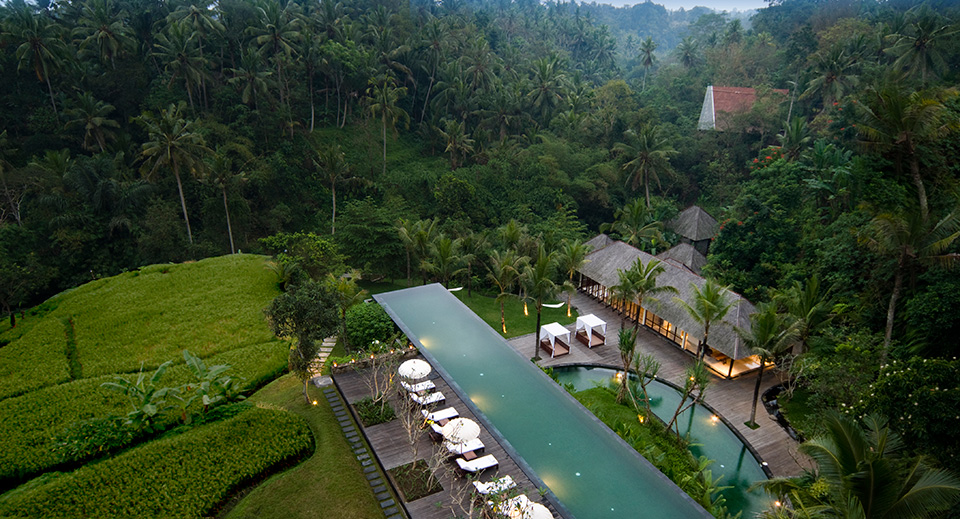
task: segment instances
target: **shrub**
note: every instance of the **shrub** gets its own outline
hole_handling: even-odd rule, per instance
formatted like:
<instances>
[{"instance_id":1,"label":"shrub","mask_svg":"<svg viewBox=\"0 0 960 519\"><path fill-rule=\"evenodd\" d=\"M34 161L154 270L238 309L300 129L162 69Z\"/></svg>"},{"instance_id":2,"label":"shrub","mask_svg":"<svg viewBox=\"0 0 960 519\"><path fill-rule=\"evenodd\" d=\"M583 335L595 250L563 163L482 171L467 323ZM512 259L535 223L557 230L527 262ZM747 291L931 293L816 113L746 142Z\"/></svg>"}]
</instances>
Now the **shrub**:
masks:
<instances>
[{"instance_id":1,"label":"shrub","mask_svg":"<svg viewBox=\"0 0 960 519\"><path fill-rule=\"evenodd\" d=\"M380 305L376 303L363 303L352 306L347 312L346 323L346 331L352 349L365 350L375 341L386 342L396 329L393 322Z\"/></svg>"},{"instance_id":2,"label":"shrub","mask_svg":"<svg viewBox=\"0 0 960 519\"><path fill-rule=\"evenodd\" d=\"M227 499L232 491L306 454L313 446L312 432L306 422L298 416L284 411L252 408L234 418L194 429L184 434L151 442L103 462L87 466L9 498L0 505L0 514L6 517L202 517L208 515Z\"/></svg>"},{"instance_id":3,"label":"shrub","mask_svg":"<svg viewBox=\"0 0 960 519\"><path fill-rule=\"evenodd\" d=\"M395 418L395 412L391 405L387 402L382 405L378 402L374 402L369 396L354 403L354 408L356 409L362 423L366 427L388 422Z\"/></svg>"},{"instance_id":4,"label":"shrub","mask_svg":"<svg viewBox=\"0 0 960 519\"><path fill-rule=\"evenodd\" d=\"M123 395L102 387L101 383L112 381L113 375L75 381L47 388L18 397L0 401L0 489L8 488L37 473L77 461L69 449L55 450L53 437L71 434L63 431L82 421L125 414L132 409ZM252 390L279 376L286 368L289 345L277 341L229 351L206 360L212 364L231 364L230 376L242 378L245 389ZM163 385L176 386L193 380L193 375L185 364L170 367L162 381ZM156 427L162 431L178 421L179 415L168 414L159 421ZM74 453L82 453L85 449L78 447Z\"/></svg>"}]
</instances>

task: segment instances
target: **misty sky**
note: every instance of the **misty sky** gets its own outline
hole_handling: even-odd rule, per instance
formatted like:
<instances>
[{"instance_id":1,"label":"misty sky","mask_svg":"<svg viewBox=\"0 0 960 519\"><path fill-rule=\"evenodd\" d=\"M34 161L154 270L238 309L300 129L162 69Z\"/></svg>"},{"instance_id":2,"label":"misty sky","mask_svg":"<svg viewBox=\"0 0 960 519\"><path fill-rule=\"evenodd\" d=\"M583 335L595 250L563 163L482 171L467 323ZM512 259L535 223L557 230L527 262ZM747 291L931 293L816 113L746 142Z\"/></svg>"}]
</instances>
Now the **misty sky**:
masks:
<instances>
[{"instance_id":1,"label":"misty sky","mask_svg":"<svg viewBox=\"0 0 960 519\"><path fill-rule=\"evenodd\" d=\"M765 7L768 3L763 0L652 0L656 3L662 5L668 9L672 10L676 10L680 8L689 9L698 6L706 7L720 11L731 11L735 9L741 10L756 9ZM631 5L642 2L627 0L597 0L597 3L606 3L617 6Z\"/></svg>"}]
</instances>

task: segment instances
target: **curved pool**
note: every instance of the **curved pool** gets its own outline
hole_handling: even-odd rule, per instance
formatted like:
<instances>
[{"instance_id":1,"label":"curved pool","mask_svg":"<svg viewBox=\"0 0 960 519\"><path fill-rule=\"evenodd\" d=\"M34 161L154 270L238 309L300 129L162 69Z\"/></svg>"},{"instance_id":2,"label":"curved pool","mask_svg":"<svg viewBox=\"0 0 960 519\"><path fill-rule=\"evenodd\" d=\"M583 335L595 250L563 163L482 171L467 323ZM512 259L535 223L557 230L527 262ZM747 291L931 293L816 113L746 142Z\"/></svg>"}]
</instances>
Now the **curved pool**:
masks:
<instances>
[{"instance_id":1,"label":"curved pool","mask_svg":"<svg viewBox=\"0 0 960 519\"><path fill-rule=\"evenodd\" d=\"M690 450L694 456L705 456L716 461L710 467L713 477L724 476L719 485L732 487L721 491L726 499L726 506L733 515L740 510L744 518L753 517L759 512L769 508L775 500L760 490L747 491L752 484L768 479L760 465L744 443L722 420L714 419L711 411L701 406L694 406L679 416L681 436L689 434L691 441ZM598 386L615 386L614 377L618 370L609 368L586 366L560 366L553 369L561 383L571 384L579 391ZM667 383L655 381L647 387L652 411L664 421L669 421L680 402L680 393Z\"/></svg>"}]
</instances>

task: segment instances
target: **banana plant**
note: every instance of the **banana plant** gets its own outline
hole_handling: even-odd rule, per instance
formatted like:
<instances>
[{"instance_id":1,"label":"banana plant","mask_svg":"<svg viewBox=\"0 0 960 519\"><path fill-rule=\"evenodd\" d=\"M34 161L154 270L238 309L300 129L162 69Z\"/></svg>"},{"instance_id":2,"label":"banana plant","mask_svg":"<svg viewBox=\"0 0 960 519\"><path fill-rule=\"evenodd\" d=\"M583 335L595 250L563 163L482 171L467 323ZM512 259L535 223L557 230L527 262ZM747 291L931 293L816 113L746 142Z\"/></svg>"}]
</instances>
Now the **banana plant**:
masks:
<instances>
[{"instance_id":1,"label":"banana plant","mask_svg":"<svg viewBox=\"0 0 960 519\"><path fill-rule=\"evenodd\" d=\"M127 414L127 424L131 424L150 433L154 432L153 426L158 416L174 407L165 401L172 388L157 386L172 361L167 361L159 366L148 379L142 364L135 383L119 375L115 381L102 383L102 387L125 394L130 402L133 410Z\"/></svg>"}]
</instances>

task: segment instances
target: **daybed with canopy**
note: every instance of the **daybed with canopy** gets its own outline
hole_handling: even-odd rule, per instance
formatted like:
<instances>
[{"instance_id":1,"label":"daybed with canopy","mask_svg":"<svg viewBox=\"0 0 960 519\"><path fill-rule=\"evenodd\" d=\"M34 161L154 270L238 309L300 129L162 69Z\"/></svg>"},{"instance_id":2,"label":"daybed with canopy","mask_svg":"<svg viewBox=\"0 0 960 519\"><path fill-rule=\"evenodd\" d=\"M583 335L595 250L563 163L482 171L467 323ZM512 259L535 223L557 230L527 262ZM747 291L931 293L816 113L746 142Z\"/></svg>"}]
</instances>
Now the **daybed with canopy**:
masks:
<instances>
[{"instance_id":1,"label":"daybed with canopy","mask_svg":"<svg viewBox=\"0 0 960 519\"><path fill-rule=\"evenodd\" d=\"M577 318L575 338L590 348L600 345L605 344L606 323L593 314L587 314Z\"/></svg>"},{"instance_id":2,"label":"daybed with canopy","mask_svg":"<svg viewBox=\"0 0 960 519\"><path fill-rule=\"evenodd\" d=\"M557 322L552 322L541 327L540 336L540 344L541 348L548 352L552 358L558 356L564 355L569 353L570 331ZM560 338L565 337L566 341Z\"/></svg>"}]
</instances>

